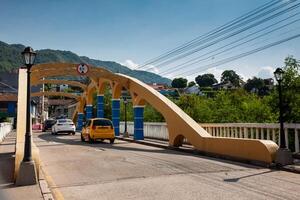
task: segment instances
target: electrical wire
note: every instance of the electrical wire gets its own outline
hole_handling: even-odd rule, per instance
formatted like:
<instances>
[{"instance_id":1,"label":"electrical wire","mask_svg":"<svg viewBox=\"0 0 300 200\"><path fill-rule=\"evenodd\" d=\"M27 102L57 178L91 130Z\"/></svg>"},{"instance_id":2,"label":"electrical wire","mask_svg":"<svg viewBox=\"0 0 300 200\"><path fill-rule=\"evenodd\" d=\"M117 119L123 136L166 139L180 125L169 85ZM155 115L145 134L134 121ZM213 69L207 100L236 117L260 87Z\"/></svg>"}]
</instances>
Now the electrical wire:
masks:
<instances>
[{"instance_id":1,"label":"electrical wire","mask_svg":"<svg viewBox=\"0 0 300 200\"><path fill-rule=\"evenodd\" d=\"M160 75L165 75L172 71L175 71L181 68L183 68L187 66L195 64L201 61L204 61L212 57L214 57L228 51L245 44L255 40L256 39L266 36L269 34L279 30L297 22L300 21L300 19L297 19L290 22L279 27L273 29L267 32L265 32L253 38L238 44L234 46L232 45L245 39L258 33L266 30L282 22L287 20L300 14L300 13L296 13L296 14L290 16L286 18L261 29L253 33L249 34L242 38L234 41L229 44L227 44L217 49L201 55L202 56L197 56L197 57L180 64L166 70L160 72ZM208 57L201 59L199 59L205 56L206 56ZM224 49L223 51L219 52L217 51ZM212 55L209 54L214 53L214 52L218 52ZM228 48L225 47L231 46L232 46L233 47ZM209 56L206 55L211 55Z\"/></svg>"},{"instance_id":2,"label":"electrical wire","mask_svg":"<svg viewBox=\"0 0 300 200\"><path fill-rule=\"evenodd\" d=\"M168 60L156 66L157 67L164 65L167 65L180 59L184 58L211 46L219 42L237 35L250 29L274 18L286 13L299 7L300 5L300 3L297 4L292 6L274 14L270 16L243 28L228 35L218 39L198 48L181 55L178 56L170 60Z\"/></svg>"},{"instance_id":3,"label":"electrical wire","mask_svg":"<svg viewBox=\"0 0 300 200\"><path fill-rule=\"evenodd\" d=\"M263 46L246 52L239 54L238 55L223 59L217 62L206 65L205 65L194 70L191 70L177 75L184 75L189 76L199 72L200 69L202 71L214 66L214 67L228 63L233 61L244 57L258 52L272 47L289 41L297 38L300 37L300 34L296 34L296 35L268 44Z\"/></svg>"},{"instance_id":4,"label":"electrical wire","mask_svg":"<svg viewBox=\"0 0 300 200\"><path fill-rule=\"evenodd\" d=\"M230 31L245 24L257 19L257 18L270 13L287 5L296 1L297 0L293 0L293 1L286 2L277 7L273 9L263 13L258 16L254 17L249 20L249 18L246 22L242 22L245 20L250 17L254 16L260 12L274 5L283 1L272 1L267 3L260 7L255 9L240 17L235 19L228 23L216 29L194 39L184 45L182 45L172 51L167 52L167 53L162 55L163 57L159 56L159 59L166 58L166 57L171 55L171 53L174 54L175 52L180 53L184 50L186 50L189 46L189 48L193 47L200 42L203 42L204 39L214 39L211 37L216 37L217 32L218 34L217 36L224 34L224 31ZM154 61L150 62L147 62L141 66L140 66L135 69L139 69L145 67L150 64L154 63ZM231 26L231 29L227 30L226 29L230 28ZM157 58L155 62L159 61L158 60ZM232 28L233 25L237 25L233 27ZM211 38L206 38L209 37Z\"/></svg>"}]
</instances>

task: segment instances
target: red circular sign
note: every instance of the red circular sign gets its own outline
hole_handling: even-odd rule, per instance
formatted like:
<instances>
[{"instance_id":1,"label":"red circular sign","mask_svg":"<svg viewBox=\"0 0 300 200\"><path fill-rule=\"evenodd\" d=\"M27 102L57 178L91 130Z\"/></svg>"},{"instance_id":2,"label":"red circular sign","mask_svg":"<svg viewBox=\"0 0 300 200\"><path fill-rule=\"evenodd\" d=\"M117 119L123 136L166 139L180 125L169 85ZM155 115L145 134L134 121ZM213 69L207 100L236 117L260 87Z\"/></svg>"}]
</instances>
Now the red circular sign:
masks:
<instances>
[{"instance_id":1,"label":"red circular sign","mask_svg":"<svg viewBox=\"0 0 300 200\"><path fill-rule=\"evenodd\" d=\"M79 64L77 67L77 71L80 75L84 75L88 73L89 69L89 66L85 64Z\"/></svg>"}]
</instances>

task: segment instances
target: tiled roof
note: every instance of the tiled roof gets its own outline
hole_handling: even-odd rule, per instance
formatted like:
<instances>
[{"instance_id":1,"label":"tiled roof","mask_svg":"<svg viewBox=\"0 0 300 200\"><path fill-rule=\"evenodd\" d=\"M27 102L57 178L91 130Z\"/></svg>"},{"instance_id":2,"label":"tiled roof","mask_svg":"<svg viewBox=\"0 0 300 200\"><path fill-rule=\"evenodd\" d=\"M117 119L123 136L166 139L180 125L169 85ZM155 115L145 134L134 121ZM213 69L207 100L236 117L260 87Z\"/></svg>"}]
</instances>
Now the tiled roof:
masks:
<instances>
[{"instance_id":1,"label":"tiled roof","mask_svg":"<svg viewBox=\"0 0 300 200\"><path fill-rule=\"evenodd\" d=\"M15 101L16 103L17 99L17 94L5 93L0 93L0 101Z\"/></svg>"}]
</instances>

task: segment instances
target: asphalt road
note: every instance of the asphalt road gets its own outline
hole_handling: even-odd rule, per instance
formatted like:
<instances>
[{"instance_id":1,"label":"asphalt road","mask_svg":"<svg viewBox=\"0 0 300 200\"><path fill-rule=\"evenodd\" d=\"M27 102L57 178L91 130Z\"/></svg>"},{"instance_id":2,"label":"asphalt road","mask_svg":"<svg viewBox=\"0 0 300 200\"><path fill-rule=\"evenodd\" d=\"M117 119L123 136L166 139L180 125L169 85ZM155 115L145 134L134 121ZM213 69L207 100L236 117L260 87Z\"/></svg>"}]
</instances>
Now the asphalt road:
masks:
<instances>
[{"instance_id":1,"label":"asphalt road","mask_svg":"<svg viewBox=\"0 0 300 200\"><path fill-rule=\"evenodd\" d=\"M281 171L274 171L269 169L217 159L180 152L117 140L112 146L109 142L99 142L92 144L81 142L78 132L75 136L67 135L52 135L48 133L34 133L34 140L40 151L43 168L51 181L50 188L65 199L90 199L133 199L137 200L150 199L176 199L181 200L198 199L300 199L300 174Z\"/></svg>"}]
</instances>

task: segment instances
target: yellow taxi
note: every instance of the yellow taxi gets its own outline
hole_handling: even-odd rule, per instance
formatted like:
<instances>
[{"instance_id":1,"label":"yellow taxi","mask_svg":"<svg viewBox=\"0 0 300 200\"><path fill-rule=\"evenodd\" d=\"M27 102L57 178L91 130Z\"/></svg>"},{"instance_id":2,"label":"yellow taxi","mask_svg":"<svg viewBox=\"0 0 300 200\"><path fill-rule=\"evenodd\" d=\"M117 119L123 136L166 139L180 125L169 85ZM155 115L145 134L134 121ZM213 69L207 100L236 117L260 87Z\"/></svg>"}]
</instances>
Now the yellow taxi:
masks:
<instances>
[{"instance_id":1,"label":"yellow taxi","mask_svg":"<svg viewBox=\"0 0 300 200\"><path fill-rule=\"evenodd\" d=\"M88 141L91 143L95 142L95 140L100 139L102 142L104 139L108 139L112 145L113 142L114 144L115 137L114 130L112 122L108 119L104 118L91 118L93 119L89 119L84 126L81 133L81 141Z\"/></svg>"}]
</instances>

